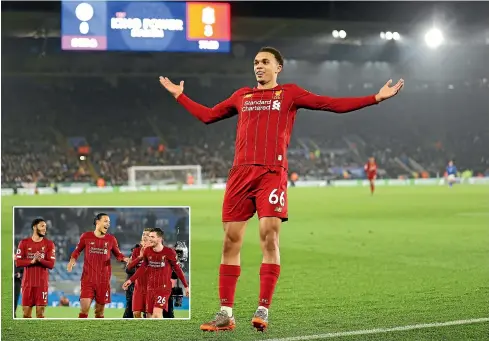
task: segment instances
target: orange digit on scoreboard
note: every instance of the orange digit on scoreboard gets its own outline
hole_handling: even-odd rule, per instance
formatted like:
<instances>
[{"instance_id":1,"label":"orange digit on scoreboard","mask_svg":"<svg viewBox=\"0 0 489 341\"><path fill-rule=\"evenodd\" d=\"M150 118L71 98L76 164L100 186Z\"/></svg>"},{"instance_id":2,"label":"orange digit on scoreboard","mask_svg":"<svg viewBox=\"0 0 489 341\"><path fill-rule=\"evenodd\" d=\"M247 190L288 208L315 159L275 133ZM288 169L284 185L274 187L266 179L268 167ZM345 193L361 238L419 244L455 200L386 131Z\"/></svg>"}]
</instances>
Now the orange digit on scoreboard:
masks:
<instances>
[{"instance_id":1,"label":"orange digit on scoreboard","mask_svg":"<svg viewBox=\"0 0 489 341\"><path fill-rule=\"evenodd\" d=\"M211 40L230 41L231 37L230 8L230 3L222 3L188 2L186 6L187 14L187 39L192 40Z\"/></svg>"}]
</instances>

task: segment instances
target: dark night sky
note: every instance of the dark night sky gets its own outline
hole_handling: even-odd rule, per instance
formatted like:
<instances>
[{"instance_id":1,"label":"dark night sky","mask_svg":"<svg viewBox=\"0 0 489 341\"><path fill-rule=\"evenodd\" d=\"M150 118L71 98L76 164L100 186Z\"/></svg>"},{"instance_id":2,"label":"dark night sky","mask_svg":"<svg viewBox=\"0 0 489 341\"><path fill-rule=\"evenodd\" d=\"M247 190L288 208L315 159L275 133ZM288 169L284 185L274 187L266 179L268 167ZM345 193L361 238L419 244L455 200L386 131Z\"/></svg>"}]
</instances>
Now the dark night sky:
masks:
<instances>
[{"instance_id":1,"label":"dark night sky","mask_svg":"<svg viewBox=\"0 0 489 341\"><path fill-rule=\"evenodd\" d=\"M373 2L362 1L358 2L323 2L291 1L242 1L240 2L232 2L232 15L262 17L305 17L340 20L363 21L376 21L389 22L396 21L404 23L409 23L432 17L435 12L444 13L446 21L456 20L458 24L463 24L483 22L489 22L489 2L410 2L393 1ZM40 1L22 2L14 2L2 1L2 11L9 10L29 10L60 11L60 1L44 2Z\"/></svg>"}]
</instances>

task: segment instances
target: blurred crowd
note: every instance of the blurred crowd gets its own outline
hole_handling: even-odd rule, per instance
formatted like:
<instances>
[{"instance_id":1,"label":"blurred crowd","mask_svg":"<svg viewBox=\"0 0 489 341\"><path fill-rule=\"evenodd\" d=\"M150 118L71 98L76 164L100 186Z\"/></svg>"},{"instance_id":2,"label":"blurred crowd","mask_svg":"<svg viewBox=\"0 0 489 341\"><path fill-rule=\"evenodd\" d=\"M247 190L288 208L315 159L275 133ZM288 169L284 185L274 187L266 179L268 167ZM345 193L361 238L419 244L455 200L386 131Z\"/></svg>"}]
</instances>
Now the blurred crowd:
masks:
<instances>
[{"instance_id":1,"label":"blurred crowd","mask_svg":"<svg viewBox=\"0 0 489 341\"><path fill-rule=\"evenodd\" d=\"M128 184L128 167L158 165L202 165L203 180L215 181L226 177L233 161L236 117L206 126L190 115L159 85L157 72L88 75L78 70L84 63L71 63L79 56L71 54L61 61L59 54L54 53L33 58L33 54L23 51L30 57L6 55L11 71L2 75L2 187L24 187L78 182L95 184L102 177L107 184L119 185ZM442 174L449 159L453 158L459 169L469 169L484 174L489 170L489 118L487 114L489 85L487 81L474 88L436 89L415 86L406 81L407 90L394 100L350 114L339 115L301 110L298 114L289 149L290 172L297 172L301 179L344 178L353 169L361 168L369 156L375 156L384 177L412 176L413 171L425 170L431 176ZM190 97L203 104L211 106L224 99L242 86L253 86L253 78L240 76L185 74L185 91ZM348 84L329 86L316 77L305 81L303 77L298 78L300 85L314 92L331 96L361 96L375 93L385 80L379 76L372 83L355 88ZM301 74L288 70L281 82L292 82ZM109 60L106 55L100 55L100 63L118 64L118 59ZM230 67L250 61L230 59ZM121 70L130 70L126 56ZM143 65L139 59L134 65L140 72ZM89 148L80 154L79 145ZM40 45L37 41L34 50L36 54ZM354 77L351 69L348 74Z\"/></svg>"},{"instance_id":2,"label":"blurred crowd","mask_svg":"<svg viewBox=\"0 0 489 341\"><path fill-rule=\"evenodd\" d=\"M57 261L68 261L78 242L81 234L93 230L93 220L96 214L103 212L108 214L111 220L110 233L116 237L122 251L128 254L130 249L139 242L144 228L161 228L165 234L165 245L172 246L178 241L184 241L188 246L189 234L189 225L188 210L184 208L86 208L80 207L70 208L19 208L15 210L15 244L32 233L31 223L34 218L43 217L47 224L48 237L56 242L57 248Z\"/></svg>"},{"instance_id":3,"label":"blurred crowd","mask_svg":"<svg viewBox=\"0 0 489 341\"><path fill-rule=\"evenodd\" d=\"M202 165L204 179L225 178L233 160L236 118L206 126L186 112L161 88L156 80L126 79L110 82L104 78L33 78L28 81L9 76L5 81L4 111L2 117L2 185L28 186L33 183L94 182L101 176L109 184L126 184L128 179L127 167L138 165ZM290 170L304 177L322 178L339 176L331 168L359 168L369 156L375 156L381 168L386 169L386 176L396 177L407 172L394 159L413 159L432 175L442 172L448 160L454 158L459 167L485 173L489 167L489 135L485 116L475 110L461 120L454 118L462 112L447 113L436 108L436 102L431 108L421 107L414 111L411 102L414 97L429 104L429 94L405 94L391 103L340 117L319 112L299 113L289 152ZM217 81L211 89L192 84L185 90L197 100L209 105L216 103L230 94L228 87ZM90 148L83 161L75 146L69 142L71 137L81 138ZM466 93L449 98L454 107L468 101ZM19 101L14 93L27 93L30 101ZM147 144L148 137L157 142ZM477 101L477 96L473 95L472 101Z\"/></svg>"}]
</instances>

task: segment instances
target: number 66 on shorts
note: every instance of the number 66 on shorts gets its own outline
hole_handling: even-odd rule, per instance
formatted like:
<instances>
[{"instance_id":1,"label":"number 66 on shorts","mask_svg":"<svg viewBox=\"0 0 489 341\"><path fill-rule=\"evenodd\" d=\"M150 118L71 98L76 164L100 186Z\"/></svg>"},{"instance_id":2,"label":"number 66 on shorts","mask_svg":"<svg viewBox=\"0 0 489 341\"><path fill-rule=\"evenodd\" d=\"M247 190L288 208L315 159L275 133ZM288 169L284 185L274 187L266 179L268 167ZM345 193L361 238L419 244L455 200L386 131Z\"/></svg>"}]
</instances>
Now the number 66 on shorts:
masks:
<instances>
[{"instance_id":1,"label":"number 66 on shorts","mask_svg":"<svg viewBox=\"0 0 489 341\"><path fill-rule=\"evenodd\" d=\"M278 166L243 165L232 168L229 174L223 205L222 216L223 222L230 222L247 221L257 212L259 218L266 217L276 217L284 221L288 221L287 188L288 178L286 169Z\"/></svg>"},{"instance_id":2,"label":"number 66 on shorts","mask_svg":"<svg viewBox=\"0 0 489 341\"><path fill-rule=\"evenodd\" d=\"M270 194L269 199L269 203L273 205L280 204L280 206L284 207L285 205L285 191L282 191L280 195L280 197L276 194L278 191L278 189L273 189Z\"/></svg>"}]
</instances>

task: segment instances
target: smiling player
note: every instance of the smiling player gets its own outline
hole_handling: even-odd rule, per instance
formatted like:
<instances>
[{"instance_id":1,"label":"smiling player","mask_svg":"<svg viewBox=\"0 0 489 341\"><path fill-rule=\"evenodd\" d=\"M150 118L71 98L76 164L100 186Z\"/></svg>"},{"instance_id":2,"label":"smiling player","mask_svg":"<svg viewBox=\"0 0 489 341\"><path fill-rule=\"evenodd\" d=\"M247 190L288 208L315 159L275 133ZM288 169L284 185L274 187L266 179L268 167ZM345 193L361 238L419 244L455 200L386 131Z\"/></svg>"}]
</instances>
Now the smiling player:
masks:
<instances>
[{"instance_id":1,"label":"smiling player","mask_svg":"<svg viewBox=\"0 0 489 341\"><path fill-rule=\"evenodd\" d=\"M151 318L163 318L163 311L168 311L168 302L171 296L172 288L171 276L173 271L175 272L185 288L185 295L189 297L189 288L184 274L177 261L176 251L163 245L164 232L158 228L153 228L149 234L147 246L139 256L133 262L141 262L141 265L134 275L123 284L123 289L126 291L133 282L142 276L146 276L147 289L146 294L146 311Z\"/></svg>"},{"instance_id":2,"label":"smiling player","mask_svg":"<svg viewBox=\"0 0 489 341\"><path fill-rule=\"evenodd\" d=\"M19 244L16 254L16 266L25 268L21 285L22 295L23 318L32 318L32 308L36 305L36 318L44 318L44 311L48 303L49 269L53 269L55 262L55 247L54 242L45 238L46 232L46 222L39 218L34 220L31 225L33 232L31 237L22 240Z\"/></svg>"},{"instance_id":3,"label":"smiling player","mask_svg":"<svg viewBox=\"0 0 489 341\"><path fill-rule=\"evenodd\" d=\"M134 291L132 297L132 309L134 318L142 318L142 313L146 313L148 310L146 305L147 283L147 278L146 274L142 274L135 282ZM152 229L150 228L145 228L143 232L141 241L138 247L134 248L131 257L131 262L128 263L127 268L129 270L136 268L139 268L142 264L142 257L146 248L150 246L149 239L149 235Z\"/></svg>"},{"instance_id":4,"label":"smiling player","mask_svg":"<svg viewBox=\"0 0 489 341\"><path fill-rule=\"evenodd\" d=\"M119 248L118 243L115 237L107 233L110 223L110 219L108 215L104 213L99 213L94 219L95 231L91 232L86 232L81 235L80 240L72 254L69 262L67 266L67 271L71 272L74 264L84 249L84 259L83 270L81 279L80 308L79 318L87 318L90 308L91 303L95 298L95 318L104 318L104 309L106 304L111 302L111 290L110 286L111 270L111 264L110 259L112 253L116 257L118 261L127 263L130 260L122 254Z\"/></svg>"},{"instance_id":5,"label":"smiling player","mask_svg":"<svg viewBox=\"0 0 489 341\"><path fill-rule=\"evenodd\" d=\"M206 107L193 101L183 93L184 81L177 85L165 77L160 77L160 83L191 114L206 124L212 123L234 116L238 116L234 163L228 178L222 210L224 238L218 284L221 308L213 320L202 325L200 330L209 331L230 330L235 328L235 321L232 311L238 277L240 276L240 254L247 221L258 212L260 244L263 255L260 271L260 290L257 309L252 319L253 326L258 330L265 330L268 325L268 311L280 272L279 233L282 222L288 221L287 198L287 150L297 112L300 108L345 113L373 105L396 95L405 83L402 79L391 88L391 81L387 82L377 94L363 97L351 98L334 98L314 94L294 84L277 84L277 78L284 66L284 59L278 50L266 46L259 51L254 60L254 72L257 83L255 88L246 87L239 89L227 99L212 108Z\"/></svg>"}]
</instances>

